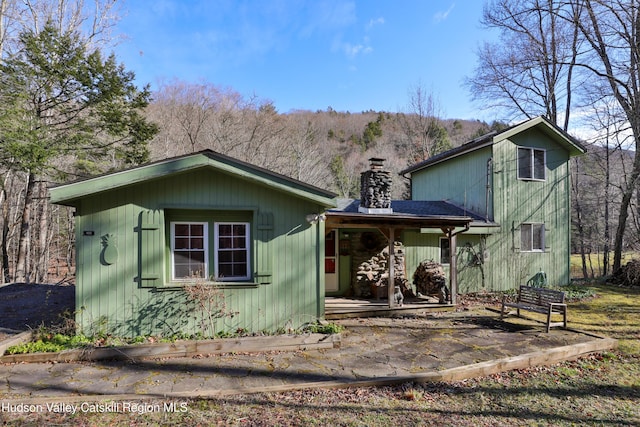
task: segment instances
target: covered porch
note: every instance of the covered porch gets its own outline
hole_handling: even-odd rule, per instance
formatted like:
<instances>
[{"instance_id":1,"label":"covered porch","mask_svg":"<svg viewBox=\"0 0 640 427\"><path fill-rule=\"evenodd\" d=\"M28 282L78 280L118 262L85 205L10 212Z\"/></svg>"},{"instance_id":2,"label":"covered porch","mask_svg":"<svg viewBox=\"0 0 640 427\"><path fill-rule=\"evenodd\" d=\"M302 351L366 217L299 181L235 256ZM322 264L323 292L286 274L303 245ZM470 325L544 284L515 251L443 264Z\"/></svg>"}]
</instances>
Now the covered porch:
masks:
<instances>
[{"instance_id":1,"label":"covered porch","mask_svg":"<svg viewBox=\"0 0 640 427\"><path fill-rule=\"evenodd\" d=\"M405 231L418 231L426 229L436 229L444 235L449 242L451 265L456 265L456 235L468 230L474 218L461 215L431 215L415 210L417 204L425 204L434 202L393 201L394 209L384 213L375 212L369 213L356 211L357 205L327 212L325 229L328 236L335 232L337 236L364 230L376 230L383 238L389 260L395 260L396 243ZM386 283L385 290L387 295L373 295L369 297L355 294L331 295L325 297L325 318L332 319L351 317L382 316L403 313L450 310L455 307L458 290L456 269L450 269L448 280L448 300L444 300L422 295L406 299L400 304L394 295L394 287L388 284L396 284L396 271L395 262L388 262L385 277ZM408 206L414 208L414 213L409 212Z\"/></svg>"}]
</instances>

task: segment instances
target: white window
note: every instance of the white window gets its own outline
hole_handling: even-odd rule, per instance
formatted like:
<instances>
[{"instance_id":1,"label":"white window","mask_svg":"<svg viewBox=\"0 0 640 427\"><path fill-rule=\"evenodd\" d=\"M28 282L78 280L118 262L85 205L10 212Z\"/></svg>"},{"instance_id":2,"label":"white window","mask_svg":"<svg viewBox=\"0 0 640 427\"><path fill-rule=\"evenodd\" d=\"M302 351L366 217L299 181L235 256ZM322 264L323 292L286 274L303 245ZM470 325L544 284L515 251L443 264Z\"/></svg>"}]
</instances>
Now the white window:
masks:
<instances>
[{"instance_id":1,"label":"white window","mask_svg":"<svg viewBox=\"0 0 640 427\"><path fill-rule=\"evenodd\" d=\"M172 278L175 280L194 278L208 278L208 260L207 222L171 222L171 229Z\"/></svg>"},{"instance_id":2,"label":"white window","mask_svg":"<svg viewBox=\"0 0 640 427\"><path fill-rule=\"evenodd\" d=\"M518 147L518 178L525 180L545 180L546 176L546 153L544 150L529 148L524 148Z\"/></svg>"},{"instance_id":3,"label":"white window","mask_svg":"<svg viewBox=\"0 0 640 427\"><path fill-rule=\"evenodd\" d=\"M245 280L250 278L249 228L249 223L215 222L215 277L220 280Z\"/></svg>"},{"instance_id":4,"label":"white window","mask_svg":"<svg viewBox=\"0 0 640 427\"><path fill-rule=\"evenodd\" d=\"M521 225L521 252L544 252L545 244L545 226L541 223L525 223Z\"/></svg>"},{"instance_id":5,"label":"white window","mask_svg":"<svg viewBox=\"0 0 640 427\"><path fill-rule=\"evenodd\" d=\"M451 258L450 241L449 239L445 237L441 237L440 240L440 263L443 264L450 264Z\"/></svg>"}]
</instances>

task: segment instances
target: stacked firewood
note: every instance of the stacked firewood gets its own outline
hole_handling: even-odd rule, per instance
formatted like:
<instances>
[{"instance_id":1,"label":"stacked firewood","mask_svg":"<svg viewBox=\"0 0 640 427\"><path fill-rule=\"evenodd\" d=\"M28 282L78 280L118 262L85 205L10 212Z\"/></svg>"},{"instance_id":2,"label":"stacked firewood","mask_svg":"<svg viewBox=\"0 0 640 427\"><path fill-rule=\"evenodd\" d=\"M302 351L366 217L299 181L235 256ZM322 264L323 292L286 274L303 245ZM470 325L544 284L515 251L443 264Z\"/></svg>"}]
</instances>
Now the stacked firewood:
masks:
<instances>
[{"instance_id":1,"label":"stacked firewood","mask_svg":"<svg viewBox=\"0 0 640 427\"><path fill-rule=\"evenodd\" d=\"M372 296L376 298L386 298L388 294L389 268L389 251L387 246L382 251L360 264L356 276L358 287L360 296ZM404 248L401 242L395 242L394 251L394 277L395 286L399 287L401 292L406 296L410 290L406 277L404 263Z\"/></svg>"},{"instance_id":2,"label":"stacked firewood","mask_svg":"<svg viewBox=\"0 0 640 427\"><path fill-rule=\"evenodd\" d=\"M446 276L443 268L441 264L430 260L425 260L420 263L413 276L413 282L419 295L432 296L437 296L439 300L439 303L446 303L449 295L449 291L446 285Z\"/></svg>"},{"instance_id":3,"label":"stacked firewood","mask_svg":"<svg viewBox=\"0 0 640 427\"><path fill-rule=\"evenodd\" d=\"M631 260L624 266L623 266L614 273L609 280L609 282L622 286L629 287L640 287L640 261L636 260Z\"/></svg>"}]
</instances>

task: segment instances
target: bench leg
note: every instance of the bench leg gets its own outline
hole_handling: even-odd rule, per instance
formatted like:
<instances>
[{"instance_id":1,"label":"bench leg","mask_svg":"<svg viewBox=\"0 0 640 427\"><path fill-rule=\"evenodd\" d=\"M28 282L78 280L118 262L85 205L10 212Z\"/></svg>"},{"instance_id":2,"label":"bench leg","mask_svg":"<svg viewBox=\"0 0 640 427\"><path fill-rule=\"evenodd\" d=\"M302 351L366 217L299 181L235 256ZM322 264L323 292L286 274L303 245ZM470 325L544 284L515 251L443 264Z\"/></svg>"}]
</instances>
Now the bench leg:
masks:
<instances>
[{"instance_id":1,"label":"bench leg","mask_svg":"<svg viewBox=\"0 0 640 427\"><path fill-rule=\"evenodd\" d=\"M547 315L546 328L546 332L548 333L550 332L551 324L552 309L550 305Z\"/></svg>"}]
</instances>

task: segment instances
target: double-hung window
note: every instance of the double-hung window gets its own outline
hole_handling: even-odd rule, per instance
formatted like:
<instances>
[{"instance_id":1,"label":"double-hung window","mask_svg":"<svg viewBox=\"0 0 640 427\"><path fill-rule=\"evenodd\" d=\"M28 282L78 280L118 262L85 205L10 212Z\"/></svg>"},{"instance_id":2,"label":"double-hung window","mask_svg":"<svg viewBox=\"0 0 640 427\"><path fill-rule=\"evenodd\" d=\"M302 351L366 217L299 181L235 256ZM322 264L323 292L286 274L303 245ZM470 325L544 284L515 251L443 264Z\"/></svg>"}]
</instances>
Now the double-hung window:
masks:
<instances>
[{"instance_id":1,"label":"double-hung window","mask_svg":"<svg viewBox=\"0 0 640 427\"><path fill-rule=\"evenodd\" d=\"M244 280L249 279L250 275L249 252L249 223L220 222L215 224L215 277L221 280Z\"/></svg>"},{"instance_id":2,"label":"double-hung window","mask_svg":"<svg viewBox=\"0 0 640 427\"><path fill-rule=\"evenodd\" d=\"M171 222L172 272L173 279L208 278L208 244L207 240L208 232L208 224L205 222Z\"/></svg>"},{"instance_id":3,"label":"double-hung window","mask_svg":"<svg viewBox=\"0 0 640 427\"><path fill-rule=\"evenodd\" d=\"M171 242L171 268L172 280L186 280L195 278L210 279L221 281L243 281L251 279L250 261L251 257L250 222L181 221L170 222Z\"/></svg>"},{"instance_id":4,"label":"double-hung window","mask_svg":"<svg viewBox=\"0 0 640 427\"><path fill-rule=\"evenodd\" d=\"M526 148L518 147L518 178L525 180L545 180L546 176L546 155L545 151L540 149Z\"/></svg>"},{"instance_id":5,"label":"double-hung window","mask_svg":"<svg viewBox=\"0 0 640 427\"><path fill-rule=\"evenodd\" d=\"M521 252L544 252L545 246L545 226L541 223L523 223L521 226Z\"/></svg>"}]
</instances>

